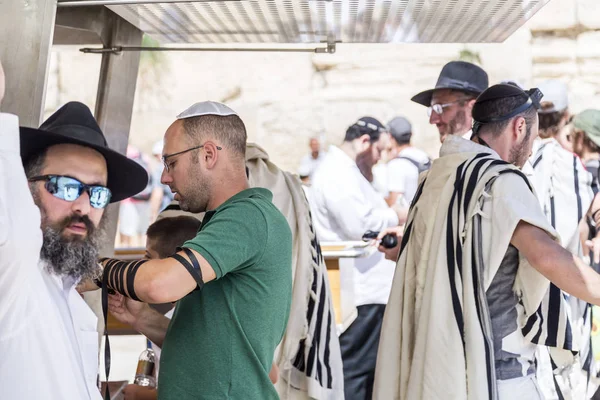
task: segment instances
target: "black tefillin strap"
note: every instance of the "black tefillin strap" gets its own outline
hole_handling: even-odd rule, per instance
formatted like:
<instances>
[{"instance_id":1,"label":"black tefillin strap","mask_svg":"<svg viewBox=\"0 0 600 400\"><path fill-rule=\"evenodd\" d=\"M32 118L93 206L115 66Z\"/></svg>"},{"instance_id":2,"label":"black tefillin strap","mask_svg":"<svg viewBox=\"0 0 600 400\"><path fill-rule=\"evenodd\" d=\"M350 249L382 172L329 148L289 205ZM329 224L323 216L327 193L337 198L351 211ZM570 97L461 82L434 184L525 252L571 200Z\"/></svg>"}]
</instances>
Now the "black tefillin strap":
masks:
<instances>
[{"instance_id":1,"label":"black tefillin strap","mask_svg":"<svg viewBox=\"0 0 600 400\"><path fill-rule=\"evenodd\" d=\"M114 294L115 291L127 297L129 297L137 301L141 301L134 292L134 281L138 268L148 260L142 260L129 262L106 258L100 260L101 265L105 263L101 284L102 296L102 304L104 323L105 351L104 357L105 359L106 388L104 396L104 400L111 400L108 384L111 362L111 353L108 332L108 325L107 321L108 309L108 294ZM101 283L95 279L96 284Z\"/></svg>"},{"instance_id":2,"label":"black tefillin strap","mask_svg":"<svg viewBox=\"0 0 600 400\"><path fill-rule=\"evenodd\" d=\"M191 264L182 256L178 254L175 254L169 257L173 258L183 265L187 269L190 274L195 280L197 284L197 288L194 290L200 290L203 288L204 284L202 273L199 262L193 253L189 248L181 248L178 250L183 250L190 260Z\"/></svg>"}]
</instances>

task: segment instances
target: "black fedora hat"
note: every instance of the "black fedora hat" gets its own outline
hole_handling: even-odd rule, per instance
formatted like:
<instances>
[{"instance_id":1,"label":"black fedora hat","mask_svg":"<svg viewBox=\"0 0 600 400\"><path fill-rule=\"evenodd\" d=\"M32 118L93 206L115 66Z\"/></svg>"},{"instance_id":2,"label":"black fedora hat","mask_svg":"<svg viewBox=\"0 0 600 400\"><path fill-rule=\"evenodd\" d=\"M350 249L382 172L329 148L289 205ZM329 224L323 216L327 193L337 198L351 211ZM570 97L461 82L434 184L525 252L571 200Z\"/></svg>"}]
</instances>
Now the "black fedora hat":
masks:
<instances>
[{"instance_id":1,"label":"black fedora hat","mask_svg":"<svg viewBox=\"0 0 600 400\"><path fill-rule=\"evenodd\" d=\"M110 149L104 136L89 108L84 104L77 102L69 102L59 109L44 122L38 129L25 127L20 127L20 149L22 161L25 165L30 158L38 154L51 146L61 144L75 144L91 148L102 154L106 160L107 166L107 186L112 192L111 202L117 202L132 196L142 191L148 184L148 174L144 168L136 162L117 152Z\"/></svg>"},{"instance_id":2,"label":"black fedora hat","mask_svg":"<svg viewBox=\"0 0 600 400\"><path fill-rule=\"evenodd\" d=\"M450 89L457 90L478 95L488 88L489 83L487 73L480 67L474 64L462 61L453 61L446 64L441 71L434 89L430 89L422 92L414 96L411 100L427 107L431 105L431 99L434 91L441 89Z\"/></svg>"}]
</instances>

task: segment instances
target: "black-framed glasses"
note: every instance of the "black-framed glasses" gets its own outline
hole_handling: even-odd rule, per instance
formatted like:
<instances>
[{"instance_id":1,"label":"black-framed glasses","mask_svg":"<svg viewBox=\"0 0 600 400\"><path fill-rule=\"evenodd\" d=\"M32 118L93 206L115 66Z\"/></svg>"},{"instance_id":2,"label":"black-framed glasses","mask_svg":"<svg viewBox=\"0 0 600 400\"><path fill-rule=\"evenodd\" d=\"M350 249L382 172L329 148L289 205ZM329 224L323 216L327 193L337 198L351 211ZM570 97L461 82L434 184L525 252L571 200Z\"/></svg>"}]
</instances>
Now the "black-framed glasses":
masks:
<instances>
[{"instance_id":1,"label":"black-framed glasses","mask_svg":"<svg viewBox=\"0 0 600 400\"><path fill-rule=\"evenodd\" d=\"M172 157L186 153L195 150L202 148L206 145L204 144L197 146L178 152L170 154L164 155L162 157L163 164L166 171L169 172L170 168L171 168L171 164L167 162L168 159ZM222 146L216 146L217 150L222 150Z\"/></svg>"},{"instance_id":2,"label":"black-framed glasses","mask_svg":"<svg viewBox=\"0 0 600 400\"><path fill-rule=\"evenodd\" d=\"M55 197L69 202L73 202L83 194L83 192L87 192L89 196L90 204L93 208L101 209L106 207L110 202L112 195L111 190L105 186L97 185L87 185L72 177L59 175L43 175L30 178L29 182L45 181L45 187L47 191Z\"/></svg>"}]
</instances>

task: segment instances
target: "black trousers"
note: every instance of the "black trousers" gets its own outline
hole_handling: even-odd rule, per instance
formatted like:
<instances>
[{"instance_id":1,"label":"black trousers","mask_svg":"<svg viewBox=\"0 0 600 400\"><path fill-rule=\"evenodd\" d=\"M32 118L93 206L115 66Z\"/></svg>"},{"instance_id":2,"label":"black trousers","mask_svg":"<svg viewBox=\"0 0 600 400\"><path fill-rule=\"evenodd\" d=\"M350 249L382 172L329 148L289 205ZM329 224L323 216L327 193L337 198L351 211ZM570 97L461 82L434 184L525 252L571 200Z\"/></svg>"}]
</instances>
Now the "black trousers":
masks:
<instances>
[{"instance_id":1,"label":"black trousers","mask_svg":"<svg viewBox=\"0 0 600 400\"><path fill-rule=\"evenodd\" d=\"M342 356L344 373L344 391L346 400L371 400L372 396L375 372L376 361L381 329L385 307L382 303L358 306L358 317L339 338Z\"/></svg>"}]
</instances>

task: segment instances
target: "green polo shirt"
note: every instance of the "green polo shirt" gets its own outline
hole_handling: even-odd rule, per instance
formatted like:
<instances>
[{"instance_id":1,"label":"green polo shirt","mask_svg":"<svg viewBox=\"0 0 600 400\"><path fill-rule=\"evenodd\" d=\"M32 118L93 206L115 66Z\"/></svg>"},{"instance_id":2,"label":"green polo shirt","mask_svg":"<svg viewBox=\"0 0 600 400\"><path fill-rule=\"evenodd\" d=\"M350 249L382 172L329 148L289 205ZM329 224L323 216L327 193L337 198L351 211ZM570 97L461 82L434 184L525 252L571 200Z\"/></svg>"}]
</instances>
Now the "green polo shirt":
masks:
<instances>
[{"instance_id":1,"label":"green polo shirt","mask_svg":"<svg viewBox=\"0 0 600 400\"><path fill-rule=\"evenodd\" d=\"M183 245L198 252L210 263L216 274L216 279L178 301L164 341L161 355L158 394L160 400L212 399L279 399L268 376L276 347L281 340L286 328L291 303L292 285L292 235L286 219L272 203L272 192L263 188L251 188L238 193L213 211L207 212L197 236Z\"/></svg>"}]
</instances>

